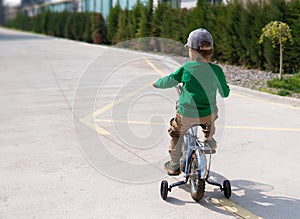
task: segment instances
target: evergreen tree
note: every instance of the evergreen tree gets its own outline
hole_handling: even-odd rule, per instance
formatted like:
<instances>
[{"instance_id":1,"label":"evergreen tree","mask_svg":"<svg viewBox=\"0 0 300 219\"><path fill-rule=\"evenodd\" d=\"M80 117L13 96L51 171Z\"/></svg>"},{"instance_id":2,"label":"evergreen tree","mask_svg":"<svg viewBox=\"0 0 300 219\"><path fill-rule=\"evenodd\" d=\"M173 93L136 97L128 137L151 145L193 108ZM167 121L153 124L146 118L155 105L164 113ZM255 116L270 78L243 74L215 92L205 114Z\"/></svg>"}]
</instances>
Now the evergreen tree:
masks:
<instances>
[{"instance_id":1,"label":"evergreen tree","mask_svg":"<svg viewBox=\"0 0 300 219\"><path fill-rule=\"evenodd\" d=\"M73 18L72 21L73 21L71 26L71 30L72 36L73 36L75 40L82 40L81 34L83 33L82 26L83 28L82 22L82 18L81 13L72 13L70 14Z\"/></svg>"},{"instance_id":2,"label":"evergreen tree","mask_svg":"<svg viewBox=\"0 0 300 219\"><path fill-rule=\"evenodd\" d=\"M154 37L159 37L161 36L162 28L163 15L165 11L166 7L166 4L164 3L158 3L158 5L155 11L154 10L153 18L151 24L151 35Z\"/></svg>"},{"instance_id":3,"label":"evergreen tree","mask_svg":"<svg viewBox=\"0 0 300 219\"><path fill-rule=\"evenodd\" d=\"M148 36L151 36L152 21L153 17L153 0L148 0L148 2L146 6L147 6L147 24Z\"/></svg>"},{"instance_id":4,"label":"evergreen tree","mask_svg":"<svg viewBox=\"0 0 300 219\"><path fill-rule=\"evenodd\" d=\"M284 66L285 71L291 73L295 73L299 71L300 55L300 5L300 1L298 0L292 0L288 6L288 13L287 19L286 17L287 22L292 30L292 33L294 41L293 44L287 44L285 51L285 55L286 54L283 58L284 58L283 63L287 63Z\"/></svg>"},{"instance_id":5,"label":"evergreen tree","mask_svg":"<svg viewBox=\"0 0 300 219\"><path fill-rule=\"evenodd\" d=\"M107 41L107 28L104 21L103 17L101 13L96 13L94 16L94 20L92 25L93 35L93 43L99 44L106 43Z\"/></svg>"},{"instance_id":6,"label":"evergreen tree","mask_svg":"<svg viewBox=\"0 0 300 219\"><path fill-rule=\"evenodd\" d=\"M117 28L117 32L115 38L115 42L118 43L128 40L129 36L127 29L127 22L128 18L127 15L128 11L126 10L122 11L120 11L118 23Z\"/></svg>"},{"instance_id":7,"label":"evergreen tree","mask_svg":"<svg viewBox=\"0 0 300 219\"><path fill-rule=\"evenodd\" d=\"M214 57L216 57L219 61L224 62L230 62L231 52L231 37L229 34L228 30L229 30L231 25L231 21L228 21L228 7L232 7L232 5L231 4L227 5L228 6L222 5L218 6L215 10L215 24L216 22L215 29L218 30L214 32L214 37L213 35L214 41Z\"/></svg>"},{"instance_id":8,"label":"evergreen tree","mask_svg":"<svg viewBox=\"0 0 300 219\"><path fill-rule=\"evenodd\" d=\"M174 12L169 4L163 3L162 6L163 4L164 11L162 15L162 19L160 29L160 37L166 38L168 39L172 39L173 35L173 24L174 26L173 19L173 12Z\"/></svg>"},{"instance_id":9,"label":"evergreen tree","mask_svg":"<svg viewBox=\"0 0 300 219\"><path fill-rule=\"evenodd\" d=\"M50 12L51 11L47 10L46 11L42 13L41 18L41 28L42 26L41 32L45 34L49 33L48 32L49 24L49 20Z\"/></svg>"},{"instance_id":10,"label":"evergreen tree","mask_svg":"<svg viewBox=\"0 0 300 219\"><path fill-rule=\"evenodd\" d=\"M205 0L199 0L197 1L197 5L196 7L191 9L189 13L187 14L188 18L187 31L188 33L203 26L205 22L204 19L204 13L205 13L202 6L203 5Z\"/></svg>"},{"instance_id":11,"label":"evergreen tree","mask_svg":"<svg viewBox=\"0 0 300 219\"><path fill-rule=\"evenodd\" d=\"M65 38L71 39L75 39L72 32L73 21L73 17L72 14L68 14L68 16L66 22L64 34Z\"/></svg>"},{"instance_id":12,"label":"evergreen tree","mask_svg":"<svg viewBox=\"0 0 300 219\"><path fill-rule=\"evenodd\" d=\"M65 12L59 13L58 12L59 16L56 27L57 28L56 32L56 36L61 37L65 36L64 35L64 32L68 16L69 16L69 13L67 11L63 11Z\"/></svg>"},{"instance_id":13,"label":"evergreen tree","mask_svg":"<svg viewBox=\"0 0 300 219\"><path fill-rule=\"evenodd\" d=\"M33 18L33 31L37 33L42 33L41 17L41 14L39 14Z\"/></svg>"},{"instance_id":14,"label":"evergreen tree","mask_svg":"<svg viewBox=\"0 0 300 219\"><path fill-rule=\"evenodd\" d=\"M145 37L149 36L148 33L149 33L148 24L148 8L142 5L140 8L141 12L140 13L140 18L138 22L137 28L136 37Z\"/></svg>"},{"instance_id":15,"label":"evergreen tree","mask_svg":"<svg viewBox=\"0 0 300 219\"><path fill-rule=\"evenodd\" d=\"M187 14L188 14L188 10L184 8L179 10L177 16L178 14L178 16L176 24L176 29L178 36L176 39L180 42L184 44L186 44L186 43L188 36L189 32L187 30L188 23Z\"/></svg>"},{"instance_id":16,"label":"evergreen tree","mask_svg":"<svg viewBox=\"0 0 300 219\"><path fill-rule=\"evenodd\" d=\"M131 14L131 18L132 28L134 33L137 34L139 28L139 24L142 16L143 10L144 5L138 0L134 7L132 9Z\"/></svg>"},{"instance_id":17,"label":"evergreen tree","mask_svg":"<svg viewBox=\"0 0 300 219\"><path fill-rule=\"evenodd\" d=\"M115 39L118 29L119 16L121 12L121 8L119 4L119 2L117 2L117 4L111 9L107 19L108 27L108 34L107 32L108 41L114 44L116 41L116 39Z\"/></svg>"},{"instance_id":18,"label":"evergreen tree","mask_svg":"<svg viewBox=\"0 0 300 219\"><path fill-rule=\"evenodd\" d=\"M261 34L261 30L266 22L265 20L266 20L264 12L259 4L251 2L248 2L247 6L248 16L247 21L248 19L249 23L246 29L242 28L248 31L249 37L249 42L245 41L243 42L246 48L246 50L248 54L249 60L248 58L245 64L247 67L256 68L263 68L264 57L263 54L263 49L262 45L258 44L257 45L257 40Z\"/></svg>"},{"instance_id":19,"label":"evergreen tree","mask_svg":"<svg viewBox=\"0 0 300 219\"><path fill-rule=\"evenodd\" d=\"M92 25L93 21L92 23L94 16L94 14L90 13L85 13L85 23L83 36L83 40L86 42L91 43L93 42L92 33Z\"/></svg>"},{"instance_id":20,"label":"evergreen tree","mask_svg":"<svg viewBox=\"0 0 300 219\"><path fill-rule=\"evenodd\" d=\"M48 27L47 32L46 34L51 36L55 36L55 27L57 24L57 13L49 11L48 20Z\"/></svg>"}]
</instances>

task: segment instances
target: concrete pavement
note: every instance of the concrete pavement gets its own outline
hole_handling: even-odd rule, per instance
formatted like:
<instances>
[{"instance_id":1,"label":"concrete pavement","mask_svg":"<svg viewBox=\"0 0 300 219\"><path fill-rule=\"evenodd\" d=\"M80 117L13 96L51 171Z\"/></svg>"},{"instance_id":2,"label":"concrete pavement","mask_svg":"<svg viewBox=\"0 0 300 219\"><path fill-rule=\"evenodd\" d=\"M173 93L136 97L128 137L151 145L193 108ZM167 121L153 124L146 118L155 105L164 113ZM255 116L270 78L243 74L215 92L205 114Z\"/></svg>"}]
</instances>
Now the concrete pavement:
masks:
<instances>
[{"instance_id":1,"label":"concrete pavement","mask_svg":"<svg viewBox=\"0 0 300 219\"><path fill-rule=\"evenodd\" d=\"M220 182L226 177L232 182L233 194L229 201L214 187L207 185L204 199L199 203L195 203L191 198L187 187L174 188L165 202L159 196L160 181L165 178L170 182L182 179L178 177L167 177L161 166L168 159L167 148L169 139L167 135L168 121L174 114L174 103L178 97L175 89L157 90L151 87L151 82L177 68L178 63L168 57L93 45L3 29L0 29L0 110L0 218L154 218L259 218L299 218L300 193L298 189L300 166L298 160L300 152L298 140L300 136L300 101L274 96L231 86L232 92L228 99L219 101L220 116L218 120L216 137L219 143L218 152L213 158L212 169L212 178Z\"/></svg>"}]
</instances>

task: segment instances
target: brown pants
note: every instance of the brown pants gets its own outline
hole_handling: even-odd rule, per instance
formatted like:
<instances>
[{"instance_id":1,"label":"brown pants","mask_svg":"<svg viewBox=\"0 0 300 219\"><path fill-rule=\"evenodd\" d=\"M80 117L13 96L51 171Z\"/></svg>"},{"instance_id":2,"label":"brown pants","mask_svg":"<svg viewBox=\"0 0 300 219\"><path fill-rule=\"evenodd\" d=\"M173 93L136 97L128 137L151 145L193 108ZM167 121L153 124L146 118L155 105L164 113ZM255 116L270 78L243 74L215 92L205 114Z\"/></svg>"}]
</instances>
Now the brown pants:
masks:
<instances>
[{"instance_id":1,"label":"brown pants","mask_svg":"<svg viewBox=\"0 0 300 219\"><path fill-rule=\"evenodd\" d=\"M171 119L170 122L170 127L168 130L168 132L171 137L171 139L169 147L169 152L171 159L171 161L175 163L179 163L179 161L182 155L183 137L183 136L187 131L190 127L196 124L201 124L205 125L205 129L202 130L204 134L204 141L207 140L212 139L212 138L215 133L215 126L214 121L218 118L218 114L217 109L215 112L208 116L199 118L193 118L185 117L181 115L177 112L176 117Z\"/></svg>"}]
</instances>

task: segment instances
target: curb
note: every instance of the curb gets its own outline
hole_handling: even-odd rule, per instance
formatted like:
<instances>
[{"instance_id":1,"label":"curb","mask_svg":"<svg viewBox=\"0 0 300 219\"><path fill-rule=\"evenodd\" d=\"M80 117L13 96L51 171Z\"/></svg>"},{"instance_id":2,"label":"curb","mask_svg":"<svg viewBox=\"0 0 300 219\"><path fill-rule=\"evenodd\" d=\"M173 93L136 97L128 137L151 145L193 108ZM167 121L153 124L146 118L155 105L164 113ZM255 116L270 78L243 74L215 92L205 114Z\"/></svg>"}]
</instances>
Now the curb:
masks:
<instances>
[{"instance_id":1,"label":"curb","mask_svg":"<svg viewBox=\"0 0 300 219\"><path fill-rule=\"evenodd\" d=\"M236 93L238 93L251 97L267 101L276 103L290 105L290 106L300 108L300 99L293 98L289 97L280 96L272 94L259 91L250 89L248 88L241 87L234 85L229 85L231 90Z\"/></svg>"}]
</instances>

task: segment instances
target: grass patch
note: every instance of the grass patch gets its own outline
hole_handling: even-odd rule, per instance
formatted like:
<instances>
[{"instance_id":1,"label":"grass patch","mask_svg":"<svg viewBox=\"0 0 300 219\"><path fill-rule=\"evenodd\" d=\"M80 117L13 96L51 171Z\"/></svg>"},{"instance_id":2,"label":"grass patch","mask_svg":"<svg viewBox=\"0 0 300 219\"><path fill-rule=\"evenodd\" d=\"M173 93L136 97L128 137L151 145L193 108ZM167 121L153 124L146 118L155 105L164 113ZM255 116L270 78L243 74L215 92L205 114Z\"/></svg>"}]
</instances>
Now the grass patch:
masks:
<instances>
[{"instance_id":1,"label":"grass patch","mask_svg":"<svg viewBox=\"0 0 300 219\"><path fill-rule=\"evenodd\" d=\"M264 92L272 94L276 94L278 93L270 89L266 88L259 88L258 90L262 92Z\"/></svg>"},{"instance_id":2,"label":"grass patch","mask_svg":"<svg viewBox=\"0 0 300 219\"><path fill-rule=\"evenodd\" d=\"M277 79L273 79L268 81L267 82L268 87L273 88L274 88L277 90L276 94L283 96L289 96L293 93L300 93L300 75L299 73L295 75L281 80ZM267 92L269 91L264 91Z\"/></svg>"}]
</instances>

